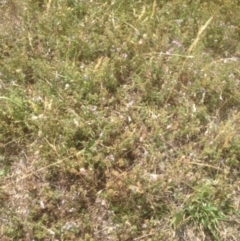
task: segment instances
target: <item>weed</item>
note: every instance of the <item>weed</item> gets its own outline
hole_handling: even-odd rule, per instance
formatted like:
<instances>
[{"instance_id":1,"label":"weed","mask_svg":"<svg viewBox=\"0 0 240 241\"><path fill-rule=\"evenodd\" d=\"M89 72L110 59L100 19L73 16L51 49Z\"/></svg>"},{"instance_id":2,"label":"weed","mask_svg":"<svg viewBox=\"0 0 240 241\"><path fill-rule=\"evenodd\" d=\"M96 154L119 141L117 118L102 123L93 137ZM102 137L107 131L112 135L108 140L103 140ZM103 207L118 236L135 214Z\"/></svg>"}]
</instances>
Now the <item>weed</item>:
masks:
<instances>
[{"instance_id":1,"label":"weed","mask_svg":"<svg viewBox=\"0 0 240 241\"><path fill-rule=\"evenodd\" d=\"M227 215L233 211L233 207L231 205L231 201L226 193L226 197L222 200L224 194L219 190L215 187L208 184L206 185L201 185L196 191L193 196L188 199L184 205L183 210L176 214L172 221L172 224L177 225L181 224L182 225L187 223L191 223L200 228L202 228L212 234L216 240L220 240L219 235L219 226L222 221L227 221Z\"/></svg>"}]
</instances>

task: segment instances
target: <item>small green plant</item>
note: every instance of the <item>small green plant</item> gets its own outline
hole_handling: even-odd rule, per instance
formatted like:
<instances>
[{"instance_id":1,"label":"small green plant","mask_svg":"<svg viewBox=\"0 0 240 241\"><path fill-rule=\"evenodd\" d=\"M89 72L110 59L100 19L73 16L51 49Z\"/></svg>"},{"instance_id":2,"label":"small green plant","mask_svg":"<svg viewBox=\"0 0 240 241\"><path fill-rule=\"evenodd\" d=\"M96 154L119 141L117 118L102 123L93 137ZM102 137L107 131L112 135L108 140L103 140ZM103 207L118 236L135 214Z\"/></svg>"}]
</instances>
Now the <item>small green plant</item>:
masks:
<instances>
[{"instance_id":1,"label":"small green plant","mask_svg":"<svg viewBox=\"0 0 240 241\"><path fill-rule=\"evenodd\" d=\"M207 184L199 187L196 191L184 204L183 210L179 212L173 217L172 224L178 227L184 225L192 225L198 228L206 231L213 235L216 240L220 240L219 233L219 228L222 221L227 221L227 215L233 212L233 208L230 201L228 196L225 196L226 200L223 200L222 192L220 199L217 195L216 187L211 185Z\"/></svg>"}]
</instances>

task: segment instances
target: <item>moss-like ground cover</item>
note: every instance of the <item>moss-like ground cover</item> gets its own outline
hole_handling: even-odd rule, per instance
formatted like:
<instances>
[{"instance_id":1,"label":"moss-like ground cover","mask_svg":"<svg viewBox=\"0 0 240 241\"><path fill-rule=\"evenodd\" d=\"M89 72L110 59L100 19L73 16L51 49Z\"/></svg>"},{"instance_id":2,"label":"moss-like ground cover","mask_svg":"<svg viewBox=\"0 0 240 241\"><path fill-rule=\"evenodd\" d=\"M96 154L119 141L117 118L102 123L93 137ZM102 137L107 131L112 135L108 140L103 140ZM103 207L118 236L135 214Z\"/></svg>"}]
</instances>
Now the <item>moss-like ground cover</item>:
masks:
<instances>
[{"instance_id":1,"label":"moss-like ground cover","mask_svg":"<svg viewBox=\"0 0 240 241\"><path fill-rule=\"evenodd\" d=\"M34 240L133 241L137 240L156 241L162 240L175 241L240 240L239 193L240 175L240 58L240 5L238 0L199 1L179 0L149 0L145 1L137 0L8 0L0 2L0 210L0 240Z\"/></svg>"}]
</instances>

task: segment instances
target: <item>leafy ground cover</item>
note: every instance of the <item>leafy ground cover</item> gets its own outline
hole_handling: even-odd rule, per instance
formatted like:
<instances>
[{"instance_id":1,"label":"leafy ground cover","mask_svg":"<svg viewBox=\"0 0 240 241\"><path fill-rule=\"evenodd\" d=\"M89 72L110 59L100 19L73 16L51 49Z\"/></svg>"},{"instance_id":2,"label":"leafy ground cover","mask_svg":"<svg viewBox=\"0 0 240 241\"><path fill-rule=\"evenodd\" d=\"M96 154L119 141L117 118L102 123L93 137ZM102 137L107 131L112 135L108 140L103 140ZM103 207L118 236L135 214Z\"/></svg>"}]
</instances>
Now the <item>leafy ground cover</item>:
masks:
<instances>
[{"instance_id":1,"label":"leafy ground cover","mask_svg":"<svg viewBox=\"0 0 240 241\"><path fill-rule=\"evenodd\" d=\"M240 6L237 0L202 1L174 0L167 1L79 0L8 0L0 2L0 185L0 230L1 240L139 240L154 241L165 240L174 241L187 240L240 240L239 194L240 130L240 73L239 69L240 43Z\"/></svg>"}]
</instances>

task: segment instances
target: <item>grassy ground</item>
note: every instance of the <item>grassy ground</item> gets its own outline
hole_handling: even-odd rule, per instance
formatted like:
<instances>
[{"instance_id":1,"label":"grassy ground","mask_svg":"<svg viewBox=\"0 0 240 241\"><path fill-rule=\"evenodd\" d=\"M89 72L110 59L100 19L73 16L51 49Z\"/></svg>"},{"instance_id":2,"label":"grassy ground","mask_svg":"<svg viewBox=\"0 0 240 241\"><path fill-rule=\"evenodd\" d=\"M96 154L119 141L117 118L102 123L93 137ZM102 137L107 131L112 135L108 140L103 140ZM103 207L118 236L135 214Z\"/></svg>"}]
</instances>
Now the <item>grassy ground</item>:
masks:
<instances>
[{"instance_id":1,"label":"grassy ground","mask_svg":"<svg viewBox=\"0 0 240 241\"><path fill-rule=\"evenodd\" d=\"M239 67L240 45L240 6L238 0L199 1L177 0L164 1L84 0L9 0L0 2L0 202L0 230L1 240L46 240L127 241L140 240L153 241L166 240L171 241L240 240L239 194L240 174L240 74Z\"/></svg>"}]
</instances>

